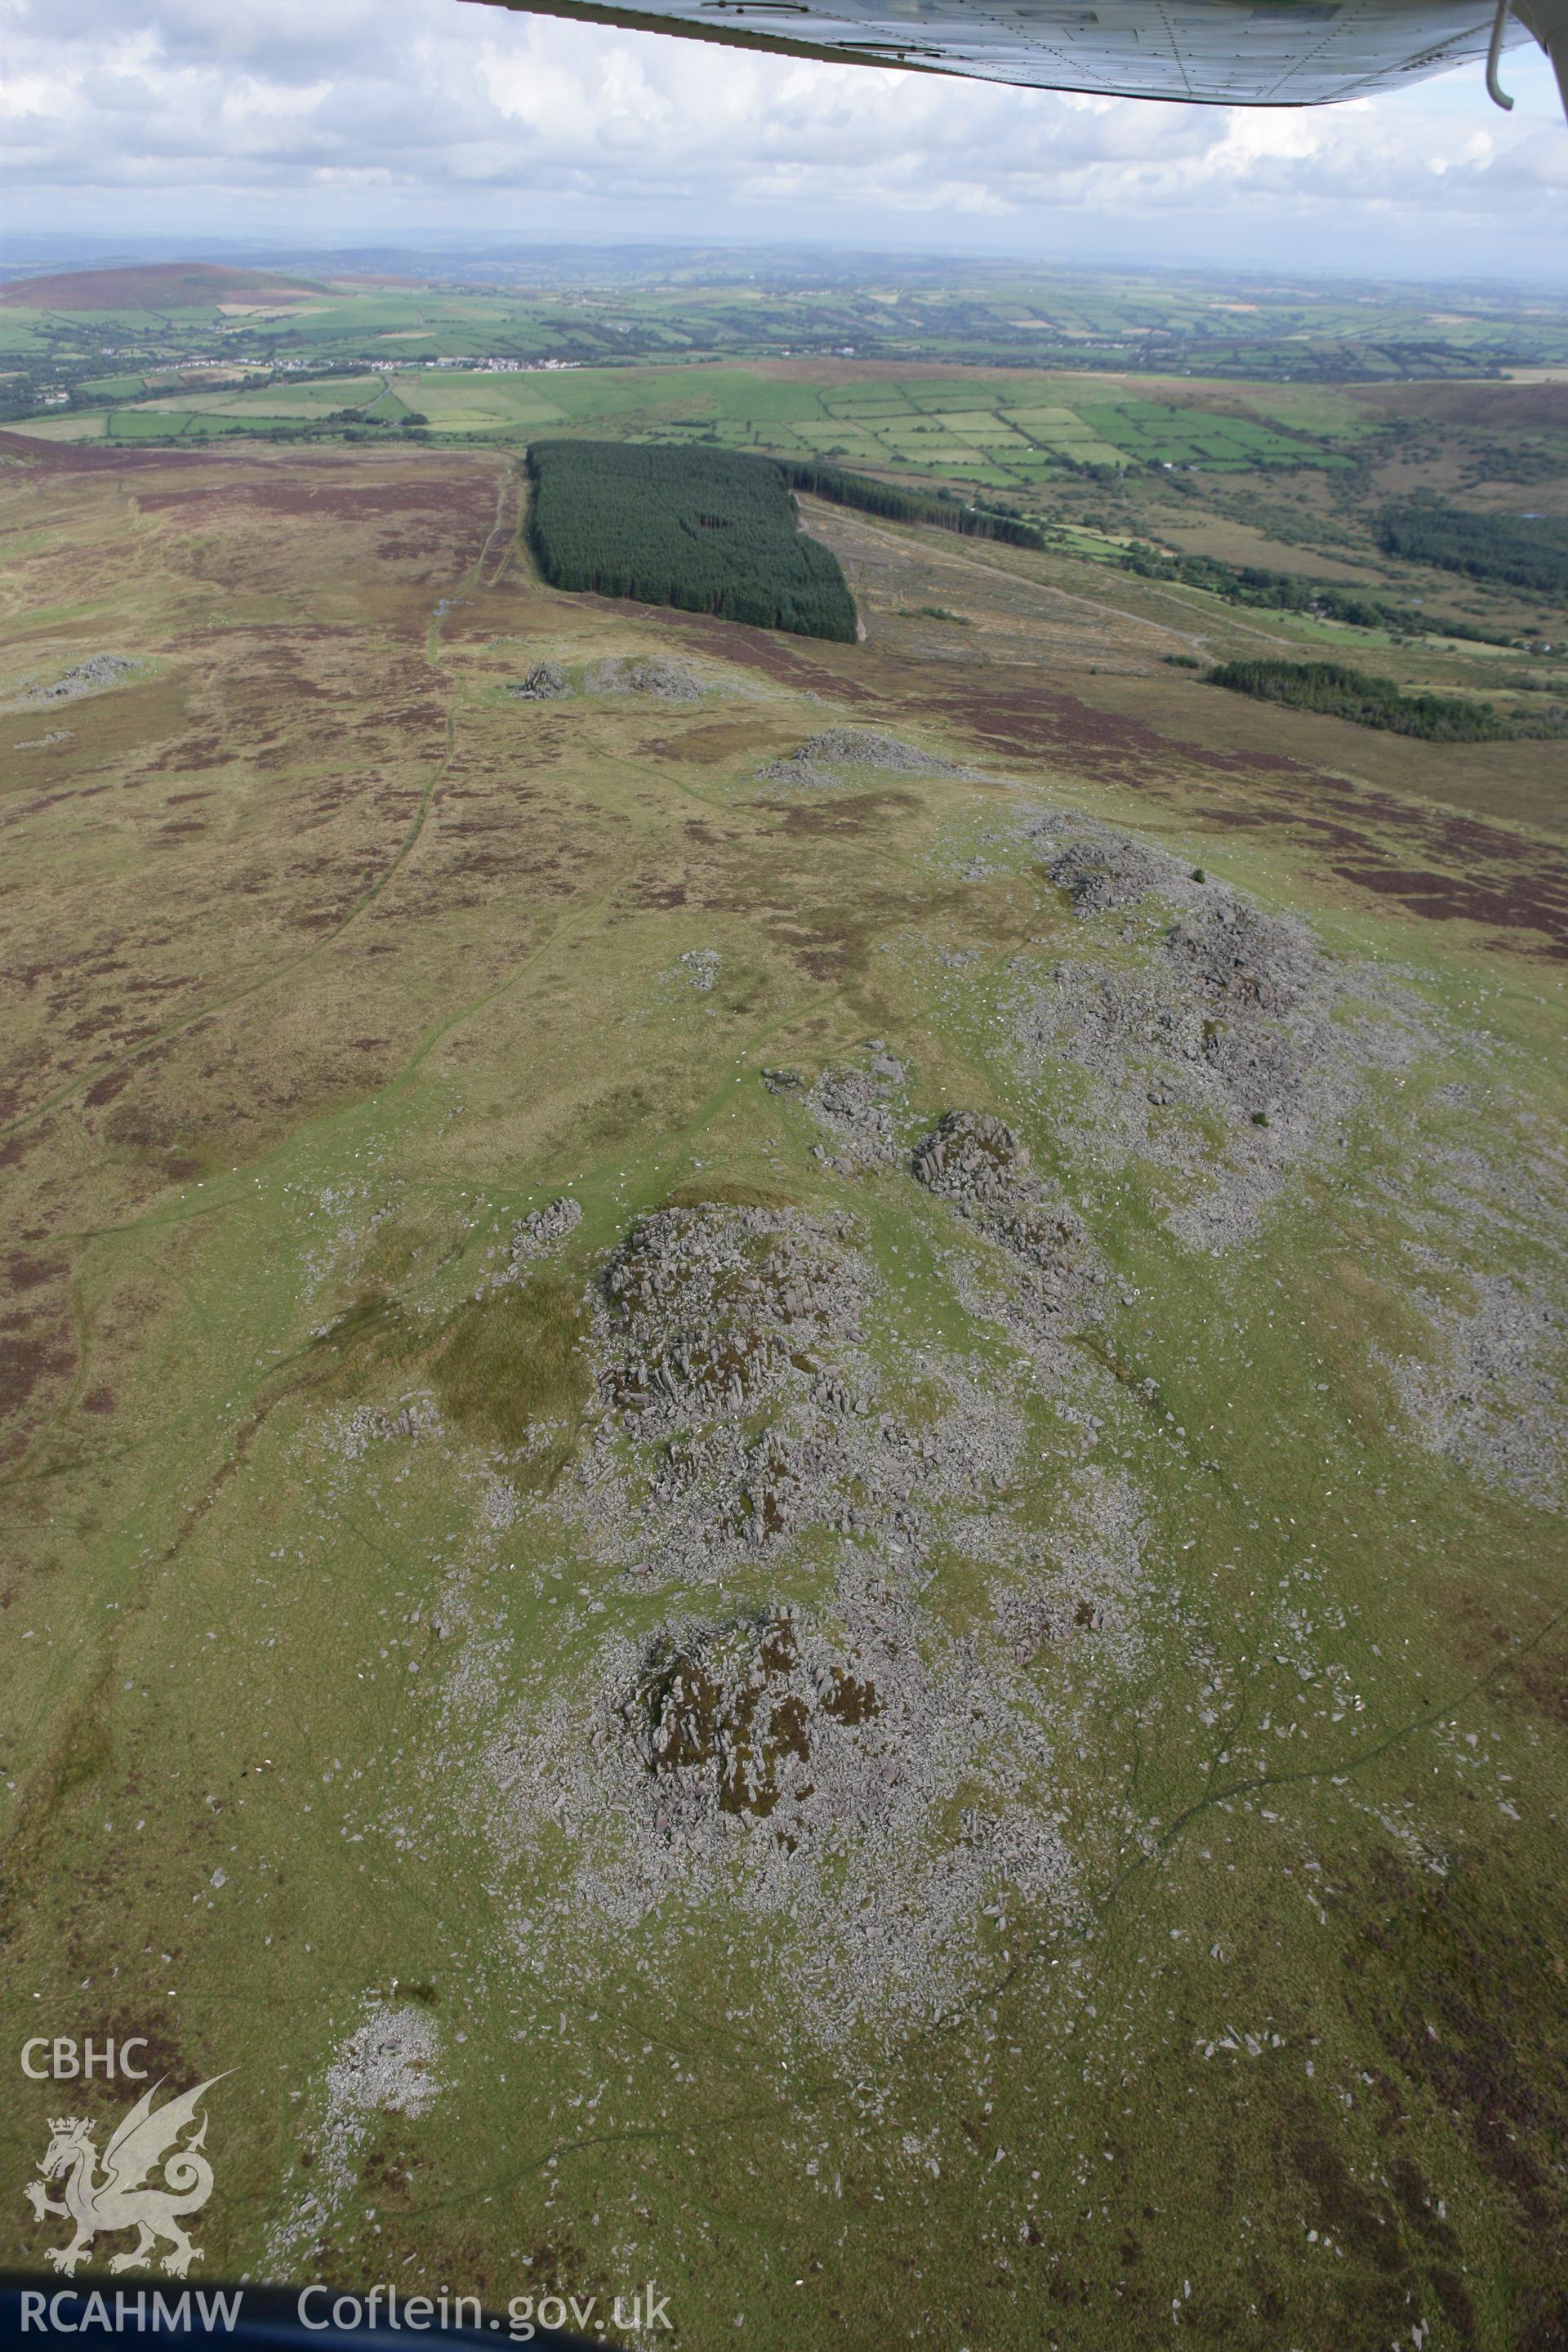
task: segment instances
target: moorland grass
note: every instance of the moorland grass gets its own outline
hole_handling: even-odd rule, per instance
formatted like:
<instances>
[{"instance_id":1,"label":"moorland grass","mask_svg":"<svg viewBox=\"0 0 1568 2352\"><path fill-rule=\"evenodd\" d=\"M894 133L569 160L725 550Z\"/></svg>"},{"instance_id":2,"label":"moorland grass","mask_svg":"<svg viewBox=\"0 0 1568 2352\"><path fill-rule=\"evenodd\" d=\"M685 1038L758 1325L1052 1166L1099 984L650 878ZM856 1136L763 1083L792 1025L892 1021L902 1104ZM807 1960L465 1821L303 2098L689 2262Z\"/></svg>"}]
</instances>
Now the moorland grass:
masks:
<instances>
[{"instance_id":1,"label":"moorland grass","mask_svg":"<svg viewBox=\"0 0 1568 2352\"><path fill-rule=\"evenodd\" d=\"M493 462L435 575L347 512L324 528L280 499L227 541L223 611L289 624L331 699L269 689L266 766L196 767L207 720L172 698L155 730L128 731L114 694L78 706L65 782L17 831L5 919L19 969L47 961L4 1177L14 1225L48 1236L17 1300L55 1299L64 1348L41 1362L37 1450L5 1488L9 2020L26 2034L150 2028L193 2080L220 2074L206 2277L316 2259L274 2236L326 2180L326 2223L312 2223L346 2291L388 2276L481 2294L679 2282L670 2310L689 2342L1143 2351L1180 2335L1307 2352L1410 2340L1437 2352L1547 2343L1560 2287L1563 1814L1561 1524L1413 1438L1391 1367L1433 1350L1422 1286L1528 1268L1510 1226L1479 1219L1437 1278L1437 1194L1474 1154L1562 1123L1562 1008L1530 934L1409 912L1345 879L1344 824L1439 884L1546 837L1495 826L1458 845L1391 789L1304 823L1301 772L1226 772L1154 737L1134 778L1060 731L973 774L982 749L950 705L1027 697L1043 664L999 634L1037 558L908 536L912 606L954 593L996 636L976 664L763 646L735 664L723 754L634 698L489 698L521 645L573 668L712 635L678 615L571 602L514 572L435 628L412 679L431 604L472 562L494 511ZM777 1854L784 1901L738 1901L728 1849L709 1881L598 1882L586 1900L541 1727L588 1746L616 1732L605 1659L657 1636L795 1601L826 1613L885 1577L937 1666L1000 1659L1049 1748L1045 1797L1073 1858L1060 1903L1025 1903L1000 1859L998 1898L957 1929L972 1990L931 2013L825 2040L793 1895L810 1856ZM1020 1433L1006 1485L938 1543L884 1560L854 1529L691 1572L639 1579L574 1517L567 1429L535 1454L525 1414L568 1423L584 1394L575 1342L591 1274L637 1213L680 1198L801 1206L847 1219L875 1270L865 1357L889 1421L922 1437L951 1406L939 1358ZM1085 1140L1083 1087L1058 1063L1020 1067L1016 998L1066 960L1125 952L1050 895L1011 828L1023 784L1046 806L1098 814L1322 927L1329 944L1397 968L1445 1016L1431 1064L1374 1076L1266 1229L1220 1256L1177 1244L1137 1142ZM843 1175L817 1156L823 1131L759 1069L843 1061L884 1040L910 1068L910 1133L949 1108L1004 1116L1077 1206L1114 1279L1076 1349L1104 1376L1094 1425L1063 1413L1005 1305L1005 1260L900 1162ZM79 600L105 545L131 569L134 645L211 680L237 707L254 682L255 640L192 607L191 509L147 499L134 533L116 476L12 483L51 649L100 645L101 610ZM905 778L888 811L822 830L757 792L758 761L878 700L966 771ZM414 803L434 766L379 732L384 710L449 709L452 786L391 882L342 937L300 961L322 867L362 889L405 838L407 807L338 791L325 716ZM372 2114L344 2181L322 2160L344 2042L378 2006L415 2002L440 2037L435 2095L419 2116ZM1266 703L1226 710L1155 664L1138 581L1096 578L1118 659L1289 755L1294 721ZM566 1258L493 1288L519 1214L573 1180L584 1222ZM1130 1491L1138 1507L1137 1574L1093 1625L1101 1522ZM21 2179L60 2090L17 2081L0 2118L6 2177ZM994 1791L961 1781L929 1858L940 1874L992 1834ZM1026 1657L999 1604L1084 1579L1070 1621ZM216 490L257 474L304 494L327 461L203 453ZM196 1013L121 1063L128 982ZM746 984L698 996L657 976L694 944ZM93 786L130 782L152 822L106 827ZM375 462L447 482L482 460L401 451ZM5 2252L29 2262L55 2237L15 2200ZM830 1861L849 1936L876 1875ZM1500 795L1530 746L1463 751ZM1348 744L1361 781L1405 748L1374 735ZM223 1003L272 961L280 984L246 1007ZM1124 676L1075 683L1117 712ZM69 1117L26 1112L73 1078Z\"/></svg>"},{"instance_id":2,"label":"moorland grass","mask_svg":"<svg viewBox=\"0 0 1568 2352\"><path fill-rule=\"evenodd\" d=\"M591 1387L581 1347L585 1327L579 1288L551 1270L462 1305L427 1360L428 1374L446 1416L465 1432L509 1451L523 1446L535 1423L558 1423L573 1429L587 1402Z\"/></svg>"}]
</instances>

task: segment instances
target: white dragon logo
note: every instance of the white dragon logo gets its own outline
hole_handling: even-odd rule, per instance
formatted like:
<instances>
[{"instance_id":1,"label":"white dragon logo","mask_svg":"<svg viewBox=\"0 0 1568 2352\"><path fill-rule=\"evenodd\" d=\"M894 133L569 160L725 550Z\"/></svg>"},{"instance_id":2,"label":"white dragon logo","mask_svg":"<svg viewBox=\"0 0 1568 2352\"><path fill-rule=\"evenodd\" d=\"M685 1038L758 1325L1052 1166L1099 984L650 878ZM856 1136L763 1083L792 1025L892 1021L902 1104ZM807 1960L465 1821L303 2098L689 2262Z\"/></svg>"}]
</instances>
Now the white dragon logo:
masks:
<instances>
[{"instance_id":1,"label":"white dragon logo","mask_svg":"<svg viewBox=\"0 0 1568 2352\"><path fill-rule=\"evenodd\" d=\"M116 2128L102 2155L103 2178L97 2178L100 2159L89 2118L72 2116L50 2119L50 2143L37 2167L46 2183L64 2179L62 2200L52 2200L40 2182L28 2181L24 2191L38 2221L55 2215L71 2221L76 2234L68 2245L45 2250L45 2258L58 2271L70 2277L88 2253L94 2236L136 2229L137 2245L110 2261L111 2273L151 2266L161 2241L171 2246L162 2263L166 2273L182 2278L204 2250L193 2244L180 2222L204 2207L215 2183L212 2169L203 2149L207 2126L205 2115L193 2138L183 2148L175 2146L220 2074L153 2110L153 2100L162 2083L154 2083ZM143 2185L162 2167L163 2186Z\"/></svg>"}]
</instances>

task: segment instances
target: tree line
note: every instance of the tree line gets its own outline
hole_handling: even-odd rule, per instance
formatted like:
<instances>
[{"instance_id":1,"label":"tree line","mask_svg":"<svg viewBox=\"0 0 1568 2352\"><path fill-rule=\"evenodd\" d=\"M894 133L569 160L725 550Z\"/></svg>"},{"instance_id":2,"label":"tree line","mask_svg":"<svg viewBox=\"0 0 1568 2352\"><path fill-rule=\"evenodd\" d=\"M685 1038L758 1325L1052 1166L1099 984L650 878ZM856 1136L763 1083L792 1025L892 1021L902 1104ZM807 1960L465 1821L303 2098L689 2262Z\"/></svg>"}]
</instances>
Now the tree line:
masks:
<instances>
[{"instance_id":1,"label":"tree line","mask_svg":"<svg viewBox=\"0 0 1568 2352\"><path fill-rule=\"evenodd\" d=\"M1304 613L1352 625L1407 636L1429 631L1468 641L1506 645L1513 642L1512 634L1486 629L1463 621L1428 617L1412 605L1396 604L1331 583L1249 565L1233 566L1221 559L1201 554L1169 555L1144 544L1136 544L1120 559L1122 568L1141 577L1181 583L1211 593L1234 604Z\"/></svg>"},{"instance_id":2,"label":"tree line","mask_svg":"<svg viewBox=\"0 0 1568 2352\"><path fill-rule=\"evenodd\" d=\"M1433 741L1470 742L1561 735L1568 731L1561 715L1516 717L1500 713L1491 702L1425 691L1406 694L1392 681L1331 662L1292 663L1283 660L1261 658L1231 661L1217 666L1208 673L1208 682L1258 698L1349 720L1359 725Z\"/></svg>"},{"instance_id":3,"label":"tree line","mask_svg":"<svg viewBox=\"0 0 1568 2352\"><path fill-rule=\"evenodd\" d=\"M1473 513L1424 499L1385 510L1378 526L1377 542L1384 552L1481 580L1494 580L1545 596L1568 596L1568 527L1543 518L1512 518Z\"/></svg>"},{"instance_id":4,"label":"tree line","mask_svg":"<svg viewBox=\"0 0 1568 2352\"><path fill-rule=\"evenodd\" d=\"M988 509L964 504L951 497L912 490L846 470L824 460L784 458L774 461L789 487L841 505L898 521L923 524L970 536L1039 550L1045 543L1037 526Z\"/></svg>"}]
</instances>

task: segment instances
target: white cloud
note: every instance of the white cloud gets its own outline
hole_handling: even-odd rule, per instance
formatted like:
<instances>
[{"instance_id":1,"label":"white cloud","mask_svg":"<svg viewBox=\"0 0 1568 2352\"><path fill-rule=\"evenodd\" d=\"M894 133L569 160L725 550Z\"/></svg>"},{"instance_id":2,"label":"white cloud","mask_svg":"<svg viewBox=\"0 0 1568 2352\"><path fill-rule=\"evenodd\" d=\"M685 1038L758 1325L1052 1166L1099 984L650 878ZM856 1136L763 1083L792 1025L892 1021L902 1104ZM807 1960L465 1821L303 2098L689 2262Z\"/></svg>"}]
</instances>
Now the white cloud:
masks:
<instances>
[{"instance_id":1,"label":"white cloud","mask_svg":"<svg viewBox=\"0 0 1568 2352\"><path fill-rule=\"evenodd\" d=\"M1009 244L1047 258L1079 254L1268 260L1360 272L1415 264L1506 276L1565 267L1555 231L1568 177L1568 144L1544 60L1516 51L1507 75L1521 101L1510 117L1489 109L1476 75L1328 110L1205 109L1069 96L796 60L423 0L0 0L9 66L4 82L7 210L17 226L176 232L197 217L208 233L303 228L350 243L441 226L511 237L693 235Z\"/></svg>"}]
</instances>

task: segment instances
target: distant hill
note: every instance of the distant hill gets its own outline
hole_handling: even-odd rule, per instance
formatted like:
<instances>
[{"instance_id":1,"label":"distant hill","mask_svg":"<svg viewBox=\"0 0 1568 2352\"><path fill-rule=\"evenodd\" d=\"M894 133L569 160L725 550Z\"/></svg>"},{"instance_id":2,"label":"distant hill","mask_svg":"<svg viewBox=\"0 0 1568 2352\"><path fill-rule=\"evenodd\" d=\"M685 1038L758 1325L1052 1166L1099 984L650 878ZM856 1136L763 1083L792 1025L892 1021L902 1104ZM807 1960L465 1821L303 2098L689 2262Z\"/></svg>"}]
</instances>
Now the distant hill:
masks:
<instances>
[{"instance_id":1,"label":"distant hill","mask_svg":"<svg viewBox=\"0 0 1568 2352\"><path fill-rule=\"evenodd\" d=\"M72 311L209 308L221 303L287 300L327 291L317 282L274 273L210 264L174 263L55 274L15 282L0 289L0 305Z\"/></svg>"}]
</instances>

